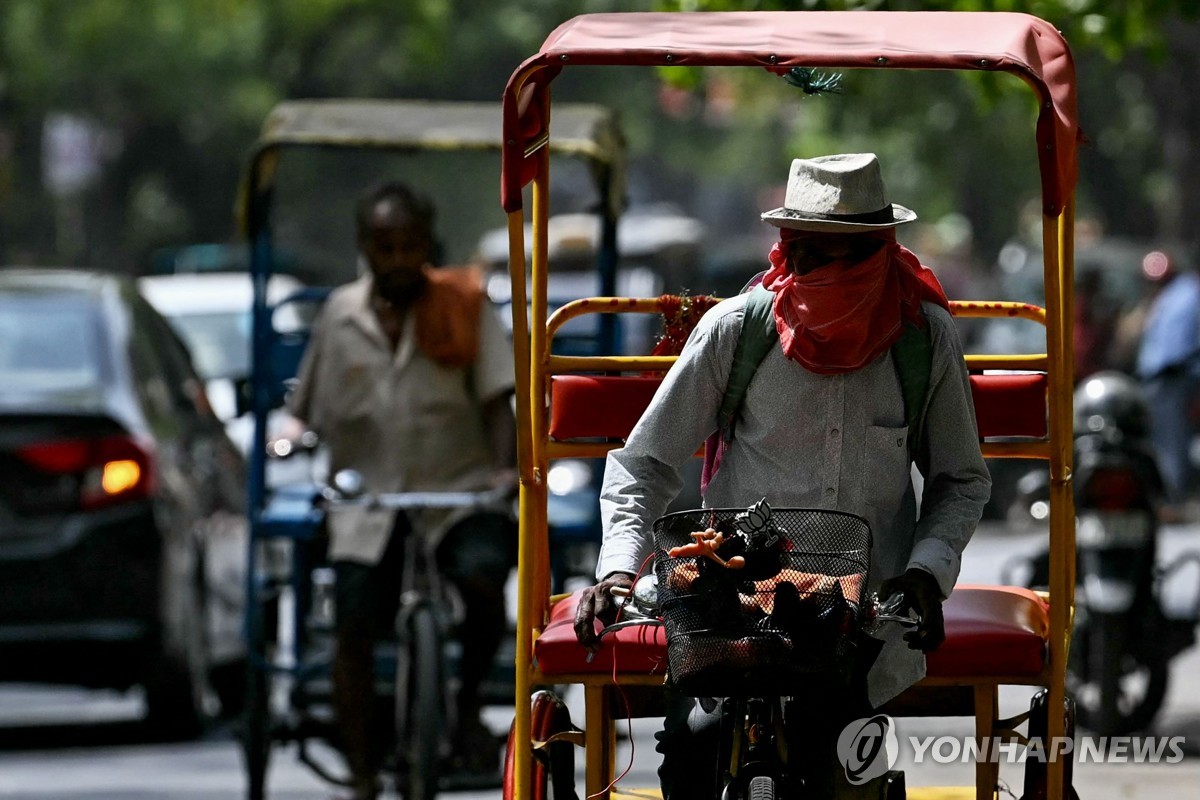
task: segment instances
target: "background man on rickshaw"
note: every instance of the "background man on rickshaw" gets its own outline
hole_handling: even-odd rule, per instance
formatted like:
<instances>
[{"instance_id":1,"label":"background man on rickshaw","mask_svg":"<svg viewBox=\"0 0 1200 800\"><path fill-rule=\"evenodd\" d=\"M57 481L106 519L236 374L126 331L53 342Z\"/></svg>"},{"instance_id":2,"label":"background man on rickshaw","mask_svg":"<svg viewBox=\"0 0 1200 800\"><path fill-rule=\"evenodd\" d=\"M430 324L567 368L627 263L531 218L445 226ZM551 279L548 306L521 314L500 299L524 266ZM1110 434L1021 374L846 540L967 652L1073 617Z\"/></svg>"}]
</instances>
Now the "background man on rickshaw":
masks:
<instances>
[{"instance_id":1,"label":"background man on rickshaw","mask_svg":"<svg viewBox=\"0 0 1200 800\"><path fill-rule=\"evenodd\" d=\"M969 384L958 336L936 277L895 240L895 227L916 218L915 213L888 200L875 155L859 153L793 161L784 207L763 214L763 220L782 229L761 284L773 293L772 314L779 339L753 373L732 438L709 439L710 452L720 458L703 491L706 507L745 507L765 496L772 505L849 511L867 518L873 532L871 587L886 596L899 590L923 620L917 630L903 635L894 627L860 643L855 673L846 686L796 687L804 702L800 759L818 765L809 777L827 797L835 777L833 747L843 724L892 698L925 675L923 651L935 649L943 639L941 603L954 587L962 555L990 494L990 478L980 451ZM580 601L575 630L583 645L598 646L594 619L612 620L611 588L630 585L650 551L649 530L681 486L680 468L718 428L719 412L732 369L748 293L718 304L702 319L623 448L609 453L601 501L605 535L595 585ZM673 696L658 750L664 755L660 774L665 799L714 796L719 772L713 717L688 698ZM909 439L902 374L892 349L908 326L928 332L927 384L915 436ZM925 478L919 521L910 470L914 461Z\"/></svg>"},{"instance_id":2,"label":"background man on rickshaw","mask_svg":"<svg viewBox=\"0 0 1200 800\"><path fill-rule=\"evenodd\" d=\"M357 215L358 245L367 273L331 294L314 329L288 408L329 446L331 473L349 467L361 473L369 492L428 491L473 491L516 484L515 424L510 403L514 377L511 345L473 269L435 268L434 210L427 200L406 186L392 182L364 197ZM453 580L467 608L456 728L458 768L496 771L498 764L497 742L479 720L479 690L506 630L503 587L513 561L515 526L505 513L425 513L412 520L402 512L342 506L329 514L330 558L336 569L336 654L333 668L334 698L343 749L353 777L355 800L376 797L382 749L391 720L376 720L374 643L391 628L397 609L405 538L416 533L443 537L438 550L439 567Z\"/></svg>"}]
</instances>

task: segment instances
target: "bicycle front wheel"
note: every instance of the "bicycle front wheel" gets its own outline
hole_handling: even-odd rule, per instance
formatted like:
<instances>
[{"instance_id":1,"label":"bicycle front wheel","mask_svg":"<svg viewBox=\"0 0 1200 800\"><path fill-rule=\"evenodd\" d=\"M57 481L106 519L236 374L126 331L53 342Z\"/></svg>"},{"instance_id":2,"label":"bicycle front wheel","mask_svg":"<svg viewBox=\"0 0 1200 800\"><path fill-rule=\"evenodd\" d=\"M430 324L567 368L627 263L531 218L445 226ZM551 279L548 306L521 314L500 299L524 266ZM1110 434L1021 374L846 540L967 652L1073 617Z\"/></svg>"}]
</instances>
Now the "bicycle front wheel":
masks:
<instances>
[{"instance_id":1,"label":"bicycle front wheel","mask_svg":"<svg viewBox=\"0 0 1200 800\"><path fill-rule=\"evenodd\" d=\"M446 723L442 676L442 641L437 620L431 608L419 606L408 615L403 641L408 650L407 659L399 657L396 678L396 733L397 763L401 768L397 783L401 795L407 800L433 800L437 794L440 776L440 751Z\"/></svg>"},{"instance_id":2,"label":"bicycle front wheel","mask_svg":"<svg viewBox=\"0 0 1200 800\"><path fill-rule=\"evenodd\" d=\"M271 663L275 632L278 622L278 594L262 590L262 595L247 611L252 615L248 626L250 655L246 665L246 696L238 731L244 757L247 776L247 799L262 800L266 797L266 779L272 747L272 717L270 700L272 684Z\"/></svg>"},{"instance_id":3,"label":"bicycle front wheel","mask_svg":"<svg viewBox=\"0 0 1200 800\"><path fill-rule=\"evenodd\" d=\"M748 800L775 800L776 796L776 788L775 783L770 777L764 776L757 776L750 780L747 794Z\"/></svg>"}]
</instances>

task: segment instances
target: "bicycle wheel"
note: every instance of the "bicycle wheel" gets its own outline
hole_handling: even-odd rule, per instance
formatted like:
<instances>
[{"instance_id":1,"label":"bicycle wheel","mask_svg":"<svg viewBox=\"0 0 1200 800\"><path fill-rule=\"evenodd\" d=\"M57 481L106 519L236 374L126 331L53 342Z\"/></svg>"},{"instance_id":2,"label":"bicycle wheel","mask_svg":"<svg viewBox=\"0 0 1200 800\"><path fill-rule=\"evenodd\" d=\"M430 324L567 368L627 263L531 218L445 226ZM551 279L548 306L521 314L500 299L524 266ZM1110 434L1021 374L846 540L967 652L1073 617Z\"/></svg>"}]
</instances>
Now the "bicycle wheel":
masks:
<instances>
[{"instance_id":1,"label":"bicycle wheel","mask_svg":"<svg viewBox=\"0 0 1200 800\"><path fill-rule=\"evenodd\" d=\"M775 800L776 794L775 783L772 778L765 776L757 776L750 780L747 793L748 800Z\"/></svg>"},{"instance_id":2,"label":"bicycle wheel","mask_svg":"<svg viewBox=\"0 0 1200 800\"><path fill-rule=\"evenodd\" d=\"M574 784L574 745L568 742L554 742L535 756L528 743L520 747L515 739L515 720L509 731L505 754L502 790L502 800L515 800L515 781L516 759L522 757L531 759L531 800L577 800ZM566 705L552 692L540 689L532 696L531 721L531 733L534 740L545 741L555 734L574 729Z\"/></svg>"},{"instance_id":3,"label":"bicycle wheel","mask_svg":"<svg viewBox=\"0 0 1200 800\"><path fill-rule=\"evenodd\" d=\"M247 660L245 702L241 717L240 736L247 774L247 797L251 800L263 800L271 747L271 728L270 705L271 678L267 661L271 645L271 626L277 623L275 597L262 598L248 610L251 615L248 628L250 656Z\"/></svg>"},{"instance_id":4,"label":"bicycle wheel","mask_svg":"<svg viewBox=\"0 0 1200 800\"><path fill-rule=\"evenodd\" d=\"M442 640L437 620L428 606L418 606L408 615L400 646L408 648L407 658L397 658L396 693L396 758L400 771L397 782L401 795L407 800L433 800L438 791L441 743L444 735L446 720L442 678Z\"/></svg>"}]
</instances>

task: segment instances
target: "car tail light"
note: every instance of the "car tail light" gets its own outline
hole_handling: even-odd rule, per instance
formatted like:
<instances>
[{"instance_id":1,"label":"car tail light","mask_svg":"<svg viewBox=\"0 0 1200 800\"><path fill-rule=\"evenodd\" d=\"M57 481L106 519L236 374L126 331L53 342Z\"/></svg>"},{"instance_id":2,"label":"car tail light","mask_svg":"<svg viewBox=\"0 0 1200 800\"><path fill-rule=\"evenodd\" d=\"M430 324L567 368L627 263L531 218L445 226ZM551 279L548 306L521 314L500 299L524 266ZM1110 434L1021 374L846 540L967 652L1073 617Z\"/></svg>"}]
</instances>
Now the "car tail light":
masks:
<instances>
[{"instance_id":1,"label":"car tail light","mask_svg":"<svg viewBox=\"0 0 1200 800\"><path fill-rule=\"evenodd\" d=\"M1131 470L1119 468L1102 468L1094 471L1089 477L1085 486L1084 496L1088 506L1102 510L1120 510L1135 506L1142 495L1142 487L1136 474Z\"/></svg>"},{"instance_id":2,"label":"car tail light","mask_svg":"<svg viewBox=\"0 0 1200 800\"><path fill-rule=\"evenodd\" d=\"M25 463L45 474L77 478L79 505L87 510L147 497L153 489L154 475L152 459L149 448L134 438L126 435L112 435L98 438L58 440L28 444L18 449L17 454Z\"/></svg>"}]
</instances>

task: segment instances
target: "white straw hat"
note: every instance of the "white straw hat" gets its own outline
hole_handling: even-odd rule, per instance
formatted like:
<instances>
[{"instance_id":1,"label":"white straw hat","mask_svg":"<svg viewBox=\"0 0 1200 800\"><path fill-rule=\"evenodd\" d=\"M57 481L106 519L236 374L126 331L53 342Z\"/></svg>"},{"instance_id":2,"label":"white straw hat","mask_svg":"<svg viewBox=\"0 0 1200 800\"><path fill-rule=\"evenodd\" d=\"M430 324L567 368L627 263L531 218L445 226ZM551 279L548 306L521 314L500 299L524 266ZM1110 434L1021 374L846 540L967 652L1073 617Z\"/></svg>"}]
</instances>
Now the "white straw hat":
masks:
<instances>
[{"instance_id":1,"label":"white straw hat","mask_svg":"<svg viewBox=\"0 0 1200 800\"><path fill-rule=\"evenodd\" d=\"M865 231L892 227L915 220L918 216L912 210L889 202L875 153L830 155L809 159L795 158L791 165L784 206L761 214L762 220L778 227L814 231L843 232Z\"/></svg>"}]
</instances>

